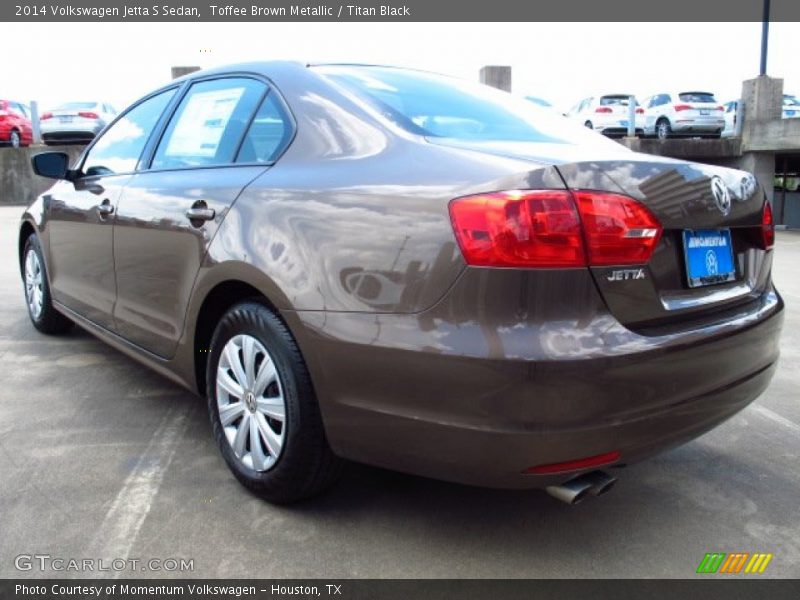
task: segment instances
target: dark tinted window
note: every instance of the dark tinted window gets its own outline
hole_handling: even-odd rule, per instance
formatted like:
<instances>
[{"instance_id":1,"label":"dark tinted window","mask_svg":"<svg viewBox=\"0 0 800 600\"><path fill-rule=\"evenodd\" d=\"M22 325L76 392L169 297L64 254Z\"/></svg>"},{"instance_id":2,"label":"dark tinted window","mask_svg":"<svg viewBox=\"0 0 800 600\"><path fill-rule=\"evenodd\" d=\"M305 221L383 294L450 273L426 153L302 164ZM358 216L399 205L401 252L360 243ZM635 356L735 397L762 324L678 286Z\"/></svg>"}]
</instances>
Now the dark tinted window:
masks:
<instances>
[{"instance_id":1,"label":"dark tinted window","mask_svg":"<svg viewBox=\"0 0 800 600\"><path fill-rule=\"evenodd\" d=\"M227 78L200 82L193 84L173 115L153 159L152 168L174 168L217 165L232 162L244 133L256 108L266 89L266 85L253 79L243 78Z\"/></svg>"},{"instance_id":2,"label":"dark tinted window","mask_svg":"<svg viewBox=\"0 0 800 600\"><path fill-rule=\"evenodd\" d=\"M713 103L717 102L714 95L709 93L703 92L685 92L679 94L679 97L682 102Z\"/></svg>"},{"instance_id":3,"label":"dark tinted window","mask_svg":"<svg viewBox=\"0 0 800 600\"><path fill-rule=\"evenodd\" d=\"M627 106L629 103L629 96L623 95L608 95L600 98L600 105L605 106L616 105L620 105Z\"/></svg>"},{"instance_id":4,"label":"dark tinted window","mask_svg":"<svg viewBox=\"0 0 800 600\"><path fill-rule=\"evenodd\" d=\"M490 87L453 78L416 71L378 67L323 66L314 68L370 105L384 118L413 133L431 137L476 141L512 141L569 144L602 143L599 136L563 117L538 107L524 99Z\"/></svg>"},{"instance_id":5,"label":"dark tinted window","mask_svg":"<svg viewBox=\"0 0 800 600\"><path fill-rule=\"evenodd\" d=\"M275 93L271 92L263 101L252 122L242 143L240 151L237 157L237 162L244 163L268 163L274 161L285 148L291 138L292 128L290 121Z\"/></svg>"},{"instance_id":6,"label":"dark tinted window","mask_svg":"<svg viewBox=\"0 0 800 600\"><path fill-rule=\"evenodd\" d=\"M145 100L130 110L112 126L104 132L91 149L84 163L83 172L87 175L101 175L131 172L135 170L144 147L151 133L169 102L175 93L175 89L171 89Z\"/></svg>"}]
</instances>

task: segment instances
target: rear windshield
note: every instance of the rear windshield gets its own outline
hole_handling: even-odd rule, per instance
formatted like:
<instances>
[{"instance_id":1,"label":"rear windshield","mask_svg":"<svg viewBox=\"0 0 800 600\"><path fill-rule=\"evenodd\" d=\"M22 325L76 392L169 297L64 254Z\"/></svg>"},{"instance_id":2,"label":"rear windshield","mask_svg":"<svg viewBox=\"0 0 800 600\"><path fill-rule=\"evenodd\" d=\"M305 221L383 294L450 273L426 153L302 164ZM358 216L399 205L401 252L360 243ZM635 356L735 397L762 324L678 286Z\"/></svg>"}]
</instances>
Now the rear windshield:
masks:
<instances>
[{"instance_id":1,"label":"rear windshield","mask_svg":"<svg viewBox=\"0 0 800 600\"><path fill-rule=\"evenodd\" d=\"M797 97L786 95L783 100L783 105L786 106L800 106L800 101Z\"/></svg>"},{"instance_id":2,"label":"rear windshield","mask_svg":"<svg viewBox=\"0 0 800 600\"><path fill-rule=\"evenodd\" d=\"M56 110L76 110L91 109L97 106L97 102L69 102L58 106Z\"/></svg>"},{"instance_id":3,"label":"rear windshield","mask_svg":"<svg viewBox=\"0 0 800 600\"><path fill-rule=\"evenodd\" d=\"M476 141L502 141L568 144L602 143L601 136L552 111L541 108L523 98L480 84L434 74L387 67L339 66L319 66L314 69L366 102L384 118L413 133L429 137Z\"/></svg>"},{"instance_id":4,"label":"rear windshield","mask_svg":"<svg viewBox=\"0 0 800 600\"><path fill-rule=\"evenodd\" d=\"M607 96L602 96L600 99L600 105L606 106L607 105L618 105L629 106L629 96L621 95L609 95ZM639 102L634 101L636 106Z\"/></svg>"},{"instance_id":5,"label":"rear windshield","mask_svg":"<svg viewBox=\"0 0 800 600\"><path fill-rule=\"evenodd\" d=\"M714 95L710 93L704 92L685 92L679 94L679 97L682 102L713 103L717 102L716 101Z\"/></svg>"}]
</instances>

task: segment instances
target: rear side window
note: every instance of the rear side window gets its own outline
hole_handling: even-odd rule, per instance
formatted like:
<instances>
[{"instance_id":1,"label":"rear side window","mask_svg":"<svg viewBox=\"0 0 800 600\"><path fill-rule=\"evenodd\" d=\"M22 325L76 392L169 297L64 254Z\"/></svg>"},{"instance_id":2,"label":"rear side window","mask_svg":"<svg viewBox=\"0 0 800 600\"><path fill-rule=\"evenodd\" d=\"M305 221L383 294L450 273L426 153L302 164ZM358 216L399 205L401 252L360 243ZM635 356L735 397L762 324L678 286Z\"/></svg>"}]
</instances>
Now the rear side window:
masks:
<instances>
[{"instance_id":1,"label":"rear side window","mask_svg":"<svg viewBox=\"0 0 800 600\"><path fill-rule=\"evenodd\" d=\"M104 132L90 150L84 162L83 171L86 176L131 172L135 170L145 145L153 130L176 90L170 89L154 96L136 105Z\"/></svg>"},{"instance_id":2,"label":"rear side window","mask_svg":"<svg viewBox=\"0 0 800 600\"><path fill-rule=\"evenodd\" d=\"M342 88L361 99L383 118L412 133L428 137L480 142L502 141L559 144L603 144L600 136L551 111L538 107L522 98L487 86L453 78L423 72L381 67L321 66L313 68Z\"/></svg>"},{"instance_id":3,"label":"rear side window","mask_svg":"<svg viewBox=\"0 0 800 600\"><path fill-rule=\"evenodd\" d=\"M173 115L153 158L151 169L208 166L232 163L253 114L267 89L265 84L250 78L226 78L200 82L193 84Z\"/></svg>"},{"instance_id":4,"label":"rear side window","mask_svg":"<svg viewBox=\"0 0 800 600\"><path fill-rule=\"evenodd\" d=\"M712 103L716 102L714 95L710 93L702 92L686 92L684 93L680 93L679 97L682 102Z\"/></svg>"},{"instance_id":5,"label":"rear side window","mask_svg":"<svg viewBox=\"0 0 800 600\"><path fill-rule=\"evenodd\" d=\"M271 92L263 101L249 128L241 146L236 162L243 163L271 163L280 155L289 143L292 133L292 126L288 116L276 95Z\"/></svg>"}]
</instances>

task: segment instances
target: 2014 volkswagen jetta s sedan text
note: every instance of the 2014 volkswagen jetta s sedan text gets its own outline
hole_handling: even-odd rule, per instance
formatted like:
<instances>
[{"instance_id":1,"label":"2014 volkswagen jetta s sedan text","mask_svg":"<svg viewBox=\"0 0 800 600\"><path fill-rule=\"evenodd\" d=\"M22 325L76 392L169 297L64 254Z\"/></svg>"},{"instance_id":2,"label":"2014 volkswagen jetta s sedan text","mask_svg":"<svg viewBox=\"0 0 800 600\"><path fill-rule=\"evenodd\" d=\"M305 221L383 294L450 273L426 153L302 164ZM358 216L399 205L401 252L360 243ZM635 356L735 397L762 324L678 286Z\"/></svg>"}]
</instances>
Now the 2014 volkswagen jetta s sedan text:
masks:
<instances>
[{"instance_id":1,"label":"2014 volkswagen jetta s sedan text","mask_svg":"<svg viewBox=\"0 0 800 600\"><path fill-rule=\"evenodd\" d=\"M608 489L614 478L599 469L627 464L695 438L741 410L766 388L776 367L783 304L770 279L774 226L762 187L746 172L634 153L568 120L498 90L437 75L387 67L277 63L246 64L192 74L146 96L111 123L70 167L65 154L43 153L32 159L36 173L60 180L27 208L20 227L19 253L28 309L36 329L59 334L76 322L106 342L207 398L213 434L230 469L244 485L275 503L311 496L334 482L343 458L457 482L504 488L544 487L568 503Z\"/></svg>"}]
</instances>

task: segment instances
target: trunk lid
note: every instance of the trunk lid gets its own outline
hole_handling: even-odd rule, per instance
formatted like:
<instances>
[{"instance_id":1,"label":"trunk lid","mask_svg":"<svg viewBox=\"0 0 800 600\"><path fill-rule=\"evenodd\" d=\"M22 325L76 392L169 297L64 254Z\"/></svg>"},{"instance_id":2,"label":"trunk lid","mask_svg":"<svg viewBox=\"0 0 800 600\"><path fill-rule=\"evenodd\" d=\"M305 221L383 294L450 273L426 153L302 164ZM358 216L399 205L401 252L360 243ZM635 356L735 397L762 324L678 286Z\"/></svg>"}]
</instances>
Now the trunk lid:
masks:
<instances>
[{"instance_id":1,"label":"trunk lid","mask_svg":"<svg viewBox=\"0 0 800 600\"><path fill-rule=\"evenodd\" d=\"M662 331L664 326L685 324L718 314L721 309L756 300L768 286L771 255L759 247L765 194L751 174L738 170L644 155L634 154L631 160L592 161L557 166L568 187L575 189L593 189L629 195L645 205L661 223L663 231L657 247L646 265L618 267L591 267L593 277L611 312L625 325L645 332L652 327Z\"/></svg>"}]
</instances>

